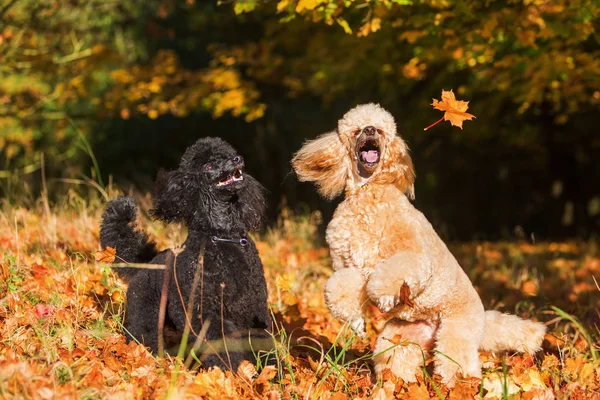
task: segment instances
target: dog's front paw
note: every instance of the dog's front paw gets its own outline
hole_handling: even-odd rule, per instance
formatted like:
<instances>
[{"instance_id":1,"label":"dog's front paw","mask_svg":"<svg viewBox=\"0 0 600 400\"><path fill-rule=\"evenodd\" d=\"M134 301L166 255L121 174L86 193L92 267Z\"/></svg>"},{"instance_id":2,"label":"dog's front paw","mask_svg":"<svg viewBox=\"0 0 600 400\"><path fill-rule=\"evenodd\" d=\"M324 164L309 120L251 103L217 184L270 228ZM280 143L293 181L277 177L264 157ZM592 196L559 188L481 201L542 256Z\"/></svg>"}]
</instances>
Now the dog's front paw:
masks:
<instances>
[{"instance_id":1,"label":"dog's front paw","mask_svg":"<svg viewBox=\"0 0 600 400\"><path fill-rule=\"evenodd\" d=\"M384 295L386 296L381 296L377 301L377 305L380 311L385 313L389 311L396 306L399 302L399 296L389 295Z\"/></svg>"},{"instance_id":2,"label":"dog's front paw","mask_svg":"<svg viewBox=\"0 0 600 400\"><path fill-rule=\"evenodd\" d=\"M366 334L365 329L365 322L363 318L361 317L357 317L352 320L349 323L350 328L354 331L359 338L364 338Z\"/></svg>"},{"instance_id":3,"label":"dog's front paw","mask_svg":"<svg viewBox=\"0 0 600 400\"><path fill-rule=\"evenodd\" d=\"M410 288L405 281L403 282L400 288L395 295L381 295L377 297L374 302L376 303L380 311L385 313L389 311L400 304L405 305L409 307L413 307L414 305L413 299Z\"/></svg>"}]
</instances>

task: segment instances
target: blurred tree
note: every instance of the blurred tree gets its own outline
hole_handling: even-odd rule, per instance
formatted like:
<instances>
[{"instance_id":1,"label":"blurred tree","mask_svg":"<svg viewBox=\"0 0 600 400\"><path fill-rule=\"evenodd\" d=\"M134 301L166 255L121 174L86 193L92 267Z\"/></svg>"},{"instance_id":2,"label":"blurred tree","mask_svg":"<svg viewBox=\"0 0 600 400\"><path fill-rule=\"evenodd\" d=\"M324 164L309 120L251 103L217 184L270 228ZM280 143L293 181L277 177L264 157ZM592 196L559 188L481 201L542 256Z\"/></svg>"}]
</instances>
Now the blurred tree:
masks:
<instances>
[{"instance_id":1,"label":"blurred tree","mask_svg":"<svg viewBox=\"0 0 600 400\"><path fill-rule=\"evenodd\" d=\"M600 139L593 127L600 103L600 3L593 0L540 0L508 1L448 0L436 1L390 0L349 1L339 0L284 0L269 2L254 0L235 0L234 9L237 14L259 12L279 19L268 18L261 41L227 49L224 54L234 56L253 80L286 87L289 97L309 93L331 103L345 98L351 104L374 99L388 107L401 119L400 126L416 151L418 171L429 185L424 206L447 217L455 213L451 208L463 202L465 215L480 209L478 216L460 220L472 233L478 230L478 218L500 227L522 224L546 231L580 233L599 228L600 214L595 206L600 200L599 186L590 184L589 176L599 177L600 170L593 160L600 156ZM453 138L440 138L436 132L420 133L415 122L427 125L419 115L428 114L427 103L442 89L455 88L461 97L469 99L478 120L471 129L453 133ZM505 209L515 203L519 205L516 214L487 210L493 203ZM435 194L455 199L454 206L439 204Z\"/></svg>"},{"instance_id":2,"label":"blurred tree","mask_svg":"<svg viewBox=\"0 0 600 400\"><path fill-rule=\"evenodd\" d=\"M600 105L600 77L599 36L600 3L593 0L530 0L505 2L468 0L452 1L374 0L364 1L332 0L282 0L275 2L252 0L235 0L234 11L240 13L261 9L280 16L278 23L269 25L269 49L284 49L296 35L290 35L288 22L301 17L310 30L311 24L340 25L340 30L359 38L377 33L373 41L355 41L337 36L326 39L317 35L308 35L309 42L300 44L320 62L303 64L307 70L303 77L308 79L288 81L291 91L312 90L329 97L335 95L330 89L345 91L344 83L349 79L355 80L356 72L370 66L380 69L381 74L398 82L405 80L423 80L441 68L453 74L466 69L471 75L471 86L463 91L485 90L499 96L498 104L505 98L518 103L520 113L543 112L546 106L557 124L565 124L571 115ZM367 60L363 57L368 50L378 51ZM246 51L255 56L256 47L251 45ZM298 68L291 70L295 78L300 78ZM271 59L263 56L256 61Z\"/></svg>"},{"instance_id":3,"label":"blurred tree","mask_svg":"<svg viewBox=\"0 0 600 400\"><path fill-rule=\"evenodd\" d=\"M207 109L217 117L229 112L250 121L263 115L265 105L257 102L258 94L251 83L243 80L237 70L231 68L229 60L215 58L201 68L190 70L182 66L173 51L148 49L146 40L172 34L173 28L161 28L155 21L167 18L173 1L161 1L51 0L5 0L0 6L0 166L0 177L10 177L16 168L28 173L40 168L40 154L44 151L55 163L76 157L78 146L93 158L87 136L99 120L116 117L126 119L135 114L142 114L152 119L167 113L182 117L193 111ZM192 7L194 2L189 0L183 7ZM95 179L103 180L95 168Z\"/></svg>"},{"instance_id":4,"label":"blurred tree","mask_svg":"<svg viewBox=\"0 0 600 400\"><path fill-rule=\"evenodd\" d=\"M0 179L24 174L40 167L40 153L46 153L46 164L53 162L56 174L73 174L88 164L81 154L99 157L93 176L101 181L99 170L121 176L153 174L158 166L170 166L198 135L220 134L242 150L258 178L272 191L272 205L285 196L292 205L317 201L313 190L300 190L289 176L289 159L302 140L332 128L344 111L358 103L375 100L391 110L413 151L418 173L417 202L439 226L453 237L511 230L519 224L526 233L532 230L565 234L590 233L600 225L600 192L590 181L600 178L596 159L600 151L600 139L593 127L600 104L600 4L593 0L522 0L518 1L438 0L424 1L402 0L229 0L218 3L190 0L109 1L103 0L0 0ZM477 120L462 132L440 127L425 132L421 130L440 116L429 105L442 89L454 89L458 97L468 100ZM64 167L64 160L72 160L73 170Z\"/></svg>"}]
</instances>

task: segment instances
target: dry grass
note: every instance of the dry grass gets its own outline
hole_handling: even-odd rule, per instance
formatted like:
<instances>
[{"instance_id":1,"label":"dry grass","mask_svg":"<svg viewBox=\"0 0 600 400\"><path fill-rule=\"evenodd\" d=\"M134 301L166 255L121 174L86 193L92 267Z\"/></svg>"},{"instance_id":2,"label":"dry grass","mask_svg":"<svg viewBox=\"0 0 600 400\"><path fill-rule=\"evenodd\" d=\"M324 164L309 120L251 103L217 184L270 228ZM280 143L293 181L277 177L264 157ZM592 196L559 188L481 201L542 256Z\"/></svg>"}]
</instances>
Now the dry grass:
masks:
<instances>
[{"instance_id":1,"label":"dry grass","mask_svg":"<svg viewBox=\"0 0 600 400\"><path fill-rule=\"evenodd\" d=\"M451 247L480 292L487 308L494 308L545 321L550 327L543 353L535 357L509 354L481 354L485 369L483 382L463 380L451 391L438 384L438 376L427 377L417 384L406 385L390 378L376 383L370 367L370 350L385 317L373 309L366 340L358 340L340 323L331 317L324 303L322 288L331 272L327 249L317 245L318 214L301 218L284 211L277 226L258 238L258 247L263 260L270 294L269 301L279 329L274 335L279 359L285 372L279 380L271 380L275 372L267 367L258 376L251 365L237 372L215 370L198 372L185 369L176 358L156 359L140 345L125 342L122 329L125 287L108 268L94 261L93 254L98 248L99 207L90 207L81 202L53 210L43 207L27 209L5 206L0 217L0 398L213 398L217 399L264 398L437 398L509 397L530 399L573 398L598 398L600 394L600 363L596 360L600 321L600 291L594 278L600 279L600 257L595 243L466 243ZM164 247L180 243L184 234L175 227L168 228L144 219L144 227Z\"/></svg>"}]
</instances>

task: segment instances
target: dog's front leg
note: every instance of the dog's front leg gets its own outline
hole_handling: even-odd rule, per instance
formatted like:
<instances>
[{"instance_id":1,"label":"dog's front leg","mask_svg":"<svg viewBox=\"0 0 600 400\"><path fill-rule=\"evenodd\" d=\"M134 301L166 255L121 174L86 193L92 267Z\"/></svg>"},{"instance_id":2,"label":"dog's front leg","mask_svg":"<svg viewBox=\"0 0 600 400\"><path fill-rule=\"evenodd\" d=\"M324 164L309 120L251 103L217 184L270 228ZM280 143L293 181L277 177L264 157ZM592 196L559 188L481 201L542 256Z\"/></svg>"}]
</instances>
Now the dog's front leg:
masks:
<instances>
[{"instance_id":1,"label":"dog's front leg","mask_svg":"<svg viewBox=\"0 0 600 400\"><path fill-rule=\"evenodd\" d=\"M382 312L387 312L399 304L403 303L408 305L412 304L413 300L420 294L425 287L427 282L432 276L432 267L427 257L417 252L404 251L397 253L378 264L371 274L366 287L366 291L368 296L378 307Z\"/></svg>"},{"instance_id":2,"label":"dog's front leg","mask_svg":"<svg viewBox=\"0 0 600 400\"><path fill-rule=\"evenodd\" d=\"M354 268L343 268L338 270L330 277L325 286L325 297L326 303L333 316L349 324L349 325L361 339L365 335L364 308L368 301L365 290L366 279L364 274L361 270Z\"/></svg>"}]
</instances>

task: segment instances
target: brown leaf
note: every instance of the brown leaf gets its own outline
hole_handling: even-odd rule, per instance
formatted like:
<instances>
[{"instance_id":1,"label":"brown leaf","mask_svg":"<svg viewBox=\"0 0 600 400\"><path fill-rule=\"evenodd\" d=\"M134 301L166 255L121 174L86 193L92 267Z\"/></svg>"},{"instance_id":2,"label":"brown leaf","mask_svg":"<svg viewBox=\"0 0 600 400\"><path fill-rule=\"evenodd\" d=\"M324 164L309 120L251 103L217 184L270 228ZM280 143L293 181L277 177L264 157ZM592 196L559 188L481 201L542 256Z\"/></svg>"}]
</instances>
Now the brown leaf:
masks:
<instances>
[{"instance_id":1,"label":"brown leaf","mask_svg":"<svg viewBox=\"0 0 600 400\"><path fill-rule=\"evenodd\" d=\"M109 246L107 246L105 250L96 251L95 256L95 260L98 262L113 263L116 257L116 249Z\"/></svg>"},{"instance_id":2,"label":"brown leaf","mask_svg":"<svg viewBox=\"0 0 600 400\"><path fill-rule=\"evenodd\" d=\"M464 101L456 100L455 95L452 90L448 91L442 90L441 102L434 98L432 105L434 108L445 112L443 118L446 121L450 121L451 125L456 126L462 129L462 125L464 121L473 119L476 116L465 112L468 108L468 102Z\"/></svg>"},{"instance_id":3,"label":"brown leaf","mask_svg":"<svg viewBox=\"0 0 600 400\"><path fill-rule=\"evenodd\" d=\"M267 365L267 366L263 368L263 369L258 377L255 382L256 385L264 384L268 382L275 377L275 376L277 372L276 367L272 365Z\"/></svg>"},{"instance_id":4,"label":"brown leaf","mask_svg":"<svg viewBox=\"0 0 600 400\"><path fill-rule=\"evenodd\" d=\"M405 305L409 307L413 307L414 303L410 300L410 296L411 292L410 288L406 282L404 282L400 290L400 302Z\"/></svg>"}]
</instances>

